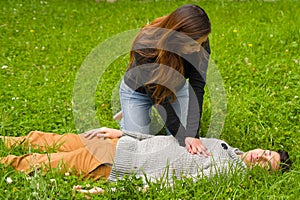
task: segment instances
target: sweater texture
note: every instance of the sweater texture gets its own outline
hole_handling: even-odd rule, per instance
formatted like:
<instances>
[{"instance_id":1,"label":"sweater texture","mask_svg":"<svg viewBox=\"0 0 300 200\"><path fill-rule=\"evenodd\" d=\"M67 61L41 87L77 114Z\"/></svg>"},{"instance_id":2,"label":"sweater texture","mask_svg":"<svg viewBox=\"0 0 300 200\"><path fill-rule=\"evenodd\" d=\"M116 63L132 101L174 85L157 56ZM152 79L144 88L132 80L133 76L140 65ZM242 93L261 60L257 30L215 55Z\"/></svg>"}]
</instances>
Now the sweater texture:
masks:
<instances>
[{"instance_id":1,"label":"sweater texture","mask_svg":"<svg viewBox=\"0 0 300 200\"><path fill-rule=\"evenodd\" d=\"M124 135L120 139L117 145L116 154L109 180L115 181L125 175L134 174L138 177L142 177L145 183L146 182L146 178L151 181L158 180L162 178L166 179L171 183L174 177L178 178L185 177L193 177L195 180L204 176L210 177L216 174L223 174L232 172L236 170L245 170L246 166L237 155L243 153L239 150L230 146L222 140L210 138L201 138L202 143L204 144L212 155L208 157L189 154L185 148L185 147L180 146L177 140L172 136L155 136L132 132L123 131Z\"/></svg>"}]
</instances>

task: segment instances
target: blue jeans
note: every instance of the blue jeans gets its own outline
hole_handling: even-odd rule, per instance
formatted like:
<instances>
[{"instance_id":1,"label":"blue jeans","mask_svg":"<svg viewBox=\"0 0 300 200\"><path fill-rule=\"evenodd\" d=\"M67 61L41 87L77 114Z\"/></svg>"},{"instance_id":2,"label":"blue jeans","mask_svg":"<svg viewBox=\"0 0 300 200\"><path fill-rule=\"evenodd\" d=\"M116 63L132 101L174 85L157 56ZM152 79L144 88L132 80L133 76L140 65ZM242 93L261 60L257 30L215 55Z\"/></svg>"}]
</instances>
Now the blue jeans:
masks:
<instances>
[{"instance_id":1,"label":"blue jeans","mask_svg":"<svg viewBox=\"0 0 300 200\"><path fill-rule=\"evenodd\" d=\"M152 103L150 99L147 95L133 90L122 80L120 87L120 99L122 111L123 118L121 119L120 124L121 128L126 130L139 132L147 134L157 134L155 133L151 133L150 128L151 121L151 117ZM188 107L189 97L188 84L186 83L181 89L177 91L176 96L176 101L171 104L184 127L186 127L187 119ZM170 133L167 128L167 134L170 135Z\"/></svg>"}]
</instances>

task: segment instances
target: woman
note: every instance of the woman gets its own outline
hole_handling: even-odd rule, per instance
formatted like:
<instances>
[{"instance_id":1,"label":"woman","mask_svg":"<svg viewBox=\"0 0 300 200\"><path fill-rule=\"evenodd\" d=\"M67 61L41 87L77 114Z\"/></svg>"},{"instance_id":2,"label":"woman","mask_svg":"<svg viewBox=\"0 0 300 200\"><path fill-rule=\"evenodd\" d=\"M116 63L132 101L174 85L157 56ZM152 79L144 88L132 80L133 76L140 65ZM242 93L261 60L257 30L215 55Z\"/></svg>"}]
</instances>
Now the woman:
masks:
<instances>
[{"instance_id":1,"label":"woman","mask_svg":"<svg viewBox=\"0 0 300 200\"><path fill-rule=\"evenodd\" d=\"M80 174L84 177L96 179L105 178L114 181L126 174L134 174L139 177L145 178L145 174L149 180L155 180L163 177L170 182L175 175L178 179L183 176L187 177L201 178L201 176L210 176L221 173L229 173L236 170L245 170L248 166L251 170L255 165L272 170L278 170L281 168L283 172L288 170L291 164L288 153L284 151L274 151L258 149L244 152L230 146L225 142L221 140L210 138L203 138L202 140L212 155L208 157L189 154L178 142L173 136L156 136L107 128L100 128L97 132L91 131L84 134L66 134L62 135L32 131L28 136L15 137L1 136L3 143L10 149L16 145L28 146L48 152L56 149L56 153L40 154L36 153L19 156L9 155L0 159L2 164L12 166L17 170L29 173L37 169L48 170L46 169L59 168L64 172L69 171ZM165 173L167 169L170 173Z\"/></svg>"},{"instance_id":2,"label":"woman","mask_svg":"<svg viewBox=\"0 0 300 200\"><path fill-rule=\"evenodd\" d=\"M181 146L185 146L191 154L204 154L206 157L210 155L206 148L200 140L198 134L201 116L206 74L210 50L208 36L211 31L211 27L209 19L204 10L198 6L189 4L181 6L170 14L156 19L151 23L142 28L140 32L134 40L130 54L130 62L129 67L120 86L120 98L123 117L121 121L121 128L125 130L138 132L149 134L151 107L155 107L165 123L168 133L173 135L178 141Z\"/></svg>"}]
</instances>

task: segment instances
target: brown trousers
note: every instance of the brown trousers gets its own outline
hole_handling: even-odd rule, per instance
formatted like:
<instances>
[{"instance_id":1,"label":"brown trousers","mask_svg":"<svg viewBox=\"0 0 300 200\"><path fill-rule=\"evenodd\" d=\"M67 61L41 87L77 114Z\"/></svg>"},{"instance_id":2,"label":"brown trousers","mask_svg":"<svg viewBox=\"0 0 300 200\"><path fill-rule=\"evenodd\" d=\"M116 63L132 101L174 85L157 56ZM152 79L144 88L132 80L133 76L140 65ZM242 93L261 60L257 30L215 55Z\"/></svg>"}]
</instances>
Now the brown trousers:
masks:
<instances>
[{"instance_id":1,"label":"brown trousers","mask_svg":"<svg viewBox=\"0 0 300 200\"><path fill-rule=\"evenodd\" d=\"M27 146L30 148L37 148L42 151L46 152L46 153L33 153L20 156L10 155L0 158L0 162L3 164L12 166L17 170L29 173L36 169L42 169L46 170L50 168L57 168L63 172L72 171L79 175L79 174L86 178L91 178L95 179L104 178L108 178L111 171L116 145L119 139L105 139L96 137L90 140L86 139L83 135L71 134L65 134L61 135L52 133L47 133L36 131L32 131L26 136L16 137L0 136L4 143L9 149L13 146L18 145ZM51 151L55 150L55 153L47 153Z\"/></svg>"}]
</instances>

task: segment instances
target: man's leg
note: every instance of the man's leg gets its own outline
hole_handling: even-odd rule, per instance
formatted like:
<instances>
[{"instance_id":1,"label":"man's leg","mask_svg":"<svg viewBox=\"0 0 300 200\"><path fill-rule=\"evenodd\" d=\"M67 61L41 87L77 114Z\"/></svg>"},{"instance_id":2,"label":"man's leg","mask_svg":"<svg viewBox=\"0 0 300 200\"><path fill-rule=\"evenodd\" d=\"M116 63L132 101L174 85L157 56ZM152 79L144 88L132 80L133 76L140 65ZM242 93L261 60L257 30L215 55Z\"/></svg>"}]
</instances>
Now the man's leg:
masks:
<instances>
[{"instance_id":1,"label":"man's leg","mask_svg":"<svg viewBox=\"0 0 300 200\"><path fill-rule=\"evenodd\" d=\"M8 165L14 168L18 171L22 171L25 173L29 173L37 169L42 169L46 171L52 168L58 168L60 172L73 171L78 175L82 175L84 177L97 179L102 177L105 178L109 177L111 167L109 165L105 165L101 167L103 163L97 159L85 148L81 148L74 151L68 152L64 152L45 154L28 154L20 156L9 155L5 157L0 159L0 163L5 164L3 165Z\"/></svg>"},{"instance_id":2,"label":"man's leg","mask_svg":"<svg viewBox=\"0 0 300 200\"><path fill-rule=\"evenodd\" d=\"M108 178L110 174L112 169L112 165L108 164L102 164L99 166L94 170L87 175L86 174L86 178L97 180L101 178L103 178L108 179Z\"/></svg>"},{"instance_id":3,"label":"man's leg","mask_svg":"<svg viewBox=\"0 0 300 200\"><path fill-rule=\"evenodd\" d=\"M80 139L77 134L63 134L63 135L52 133L46 133L38 131L32 131L26 136L15 137L5 136L1 136L1 138L6 146L10 149L12 146L19 145L27 145L41 150L46 151L50 149L56 149L54 150L65 152L72 151L79 148L83 147L83 145Z\"/></svg>"}]
</instances>

